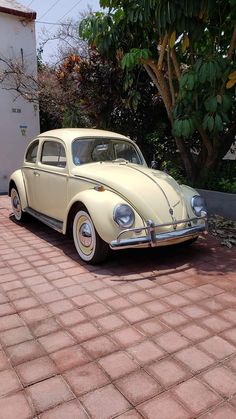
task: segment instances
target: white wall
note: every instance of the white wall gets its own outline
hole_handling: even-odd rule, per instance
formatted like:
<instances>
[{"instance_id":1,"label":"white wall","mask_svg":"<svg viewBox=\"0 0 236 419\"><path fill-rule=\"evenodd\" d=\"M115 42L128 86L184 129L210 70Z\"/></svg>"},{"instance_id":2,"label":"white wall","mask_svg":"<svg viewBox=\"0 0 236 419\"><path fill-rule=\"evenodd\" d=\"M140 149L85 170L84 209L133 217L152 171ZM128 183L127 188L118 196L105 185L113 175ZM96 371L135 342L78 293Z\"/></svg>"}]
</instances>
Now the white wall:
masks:
<instances>
[{"instance_id":1,"label":"white wall","mask_svg":"<svg viewBox=\"0 0 236 419\"><path fill-rule=\"evenodd\" d=\"M38 106L28 102L21 98L16 98L16 92L4 90L0 83L0 193L8 191L8 180L11 173L21 165L25 149L30 139L39 133L39 115ZM21 59L23 51L23 58L27 71L36 74L37 64L36 55L35 27L34 22L28 22L19 17L10 15L4 13L0 13L0 56L6 59ZM22 136L22 126L27 127ZM0 71L3 65L0 62Z\"/></svg>"}]
</instances>

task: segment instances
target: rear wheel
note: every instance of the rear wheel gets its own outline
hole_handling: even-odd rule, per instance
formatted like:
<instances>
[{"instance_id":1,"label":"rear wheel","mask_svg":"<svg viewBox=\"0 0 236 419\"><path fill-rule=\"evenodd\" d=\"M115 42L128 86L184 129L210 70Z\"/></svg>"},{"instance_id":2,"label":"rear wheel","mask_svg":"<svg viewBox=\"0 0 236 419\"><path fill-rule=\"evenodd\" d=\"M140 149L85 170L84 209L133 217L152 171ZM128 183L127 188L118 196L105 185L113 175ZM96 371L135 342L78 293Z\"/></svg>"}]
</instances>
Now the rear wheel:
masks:
<instances>
[{"instance_id":1,"label":"rear wheel","mask_svg":"<svg viewBox=\"0 0 236 419\"><path fill-rule=\"evenodd\" d=\"M11 204L15 220L19 222L23 222L25 220L26 216L22 209L20 197L18 191L16 187L12 187L11 190L10 194L11 200Z\"/></svg>"},{"instance_id":2,"label":"rear wheel","mask_svg":"<svg viewBox=\"0 0 236 419\"><path fill-rule=\"evenodd\" d=\"M73 226L73 237L75 246L78 253L81 259L86 262L92 264L96 264L100 263L105 260L108 254L109 249L108 244L101 239L96 230L92 220L86 209L81 209L74 215Z\"/></svg>"}]
</instances>

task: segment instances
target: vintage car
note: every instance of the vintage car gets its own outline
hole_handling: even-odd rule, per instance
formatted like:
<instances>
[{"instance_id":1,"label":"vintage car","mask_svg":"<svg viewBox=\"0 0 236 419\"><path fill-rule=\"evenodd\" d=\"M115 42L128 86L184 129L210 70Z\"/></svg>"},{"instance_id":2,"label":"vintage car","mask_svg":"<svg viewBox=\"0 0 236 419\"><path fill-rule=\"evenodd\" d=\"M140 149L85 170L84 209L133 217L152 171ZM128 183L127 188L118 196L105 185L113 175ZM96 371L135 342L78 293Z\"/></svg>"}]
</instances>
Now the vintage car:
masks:
<instances>
[{"instance_id":1,"label":"vintage car","mask_svg":"<svg viewBox=\"0 0 236 419\"><path fill-rule=\"evenodd\" d=\"M103 130L70 128L53 130L40 134L28 145L22 167L14 172L10 178L9 191L14 216L17 222L23 221L26 215L30 214L61 233L73 232L74 243L81 260L94 264L105 260L110 249L114 250L139 247L153 247L195 241L201 232L206 232L206 207L203 199L197 191L185 185L180 185L168 174L148 167L140 150L135 143L123 135Z\"/></svg>"}]
</instances>

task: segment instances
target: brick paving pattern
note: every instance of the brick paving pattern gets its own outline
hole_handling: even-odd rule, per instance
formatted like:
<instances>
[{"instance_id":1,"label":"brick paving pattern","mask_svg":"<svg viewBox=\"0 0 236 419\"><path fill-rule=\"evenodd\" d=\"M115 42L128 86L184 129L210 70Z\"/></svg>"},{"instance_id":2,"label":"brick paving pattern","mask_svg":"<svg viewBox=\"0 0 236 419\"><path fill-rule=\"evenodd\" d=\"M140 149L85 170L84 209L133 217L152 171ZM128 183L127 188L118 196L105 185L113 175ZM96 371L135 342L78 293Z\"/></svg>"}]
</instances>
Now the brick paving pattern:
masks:
<instances>
[{"instance_id":1,"label":"brick paving pattern","mask_svg":"<svg viewBox=\"0 0 236 419\"><path fill-rule=\"evenodd\" d=\"M106 419L110 418L135 419L236 418L236 250L223 247L211 236L201 238L191 247L114 252L104 265L97 267L89 266L80 262L70 238L64 237L36 221L31 220L23 226L16 224L9 216L11 212L9 198L1 195L0 200L0 419Z\"/></svg>"}]
</instances>

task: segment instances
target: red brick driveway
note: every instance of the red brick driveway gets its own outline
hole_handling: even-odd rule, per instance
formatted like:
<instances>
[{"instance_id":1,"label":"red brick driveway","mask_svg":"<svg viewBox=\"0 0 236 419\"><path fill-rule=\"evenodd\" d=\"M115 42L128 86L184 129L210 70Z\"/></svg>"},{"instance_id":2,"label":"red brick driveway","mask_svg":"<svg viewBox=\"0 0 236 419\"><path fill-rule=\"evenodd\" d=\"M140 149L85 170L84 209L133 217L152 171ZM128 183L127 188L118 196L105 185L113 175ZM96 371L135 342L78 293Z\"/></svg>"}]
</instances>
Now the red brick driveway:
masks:
<instances>
[{"instance_id":1,"label":"red brick driveway","mask_svg":"<svg viewBox=\"0 0 236 419\"><path fill-rule=\"evenodd\" d=\"M126 251L113 254L107 263L100 267L84 266L79 261L71 241L34 220L22 227L9 218L10 208L8 196L1 196L0 202L0 419L13 419L40 418L44 419L127 418L169 419L202 418L227 419L236 418L236 252L220 246L216 240L208 236L187 249L165 249Z\"/></svg>"}]
</instances>

